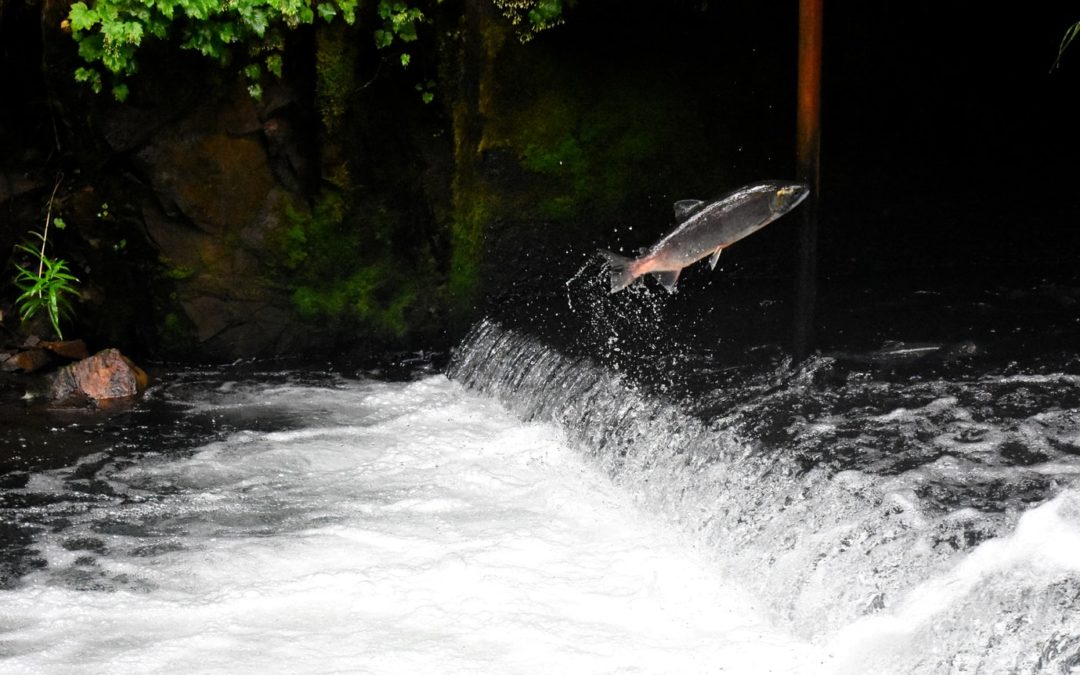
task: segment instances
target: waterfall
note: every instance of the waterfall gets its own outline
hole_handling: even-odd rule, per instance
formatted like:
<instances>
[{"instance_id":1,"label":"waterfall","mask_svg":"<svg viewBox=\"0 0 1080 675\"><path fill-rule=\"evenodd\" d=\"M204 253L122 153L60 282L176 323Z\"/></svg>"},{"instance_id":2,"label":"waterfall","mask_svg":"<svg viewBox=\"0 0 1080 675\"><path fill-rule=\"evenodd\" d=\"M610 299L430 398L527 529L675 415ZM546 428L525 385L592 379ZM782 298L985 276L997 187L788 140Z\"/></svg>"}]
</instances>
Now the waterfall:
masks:
<instances>
[{"instance_id":1,"label":"waterfall","mask_svg":"<svg viewBox=\"0 0 1080 675\"><path fill-rule=\"evenodd\" d=\"M486 319L476 325L452 358L448 376L501 402L522 419L555 423L616 483L692 535L724 572L745 585L775 618L803 637L847 651L852 669L873 668L894 671L1066 671L1080 664L1080 377L1066 373L960 369L894 379L820 355L797 370L782 361L760 368L752 377L727 380L716 388L680 400L584 356L566 356L526 333Z\"/></svg>"}]
</instances>

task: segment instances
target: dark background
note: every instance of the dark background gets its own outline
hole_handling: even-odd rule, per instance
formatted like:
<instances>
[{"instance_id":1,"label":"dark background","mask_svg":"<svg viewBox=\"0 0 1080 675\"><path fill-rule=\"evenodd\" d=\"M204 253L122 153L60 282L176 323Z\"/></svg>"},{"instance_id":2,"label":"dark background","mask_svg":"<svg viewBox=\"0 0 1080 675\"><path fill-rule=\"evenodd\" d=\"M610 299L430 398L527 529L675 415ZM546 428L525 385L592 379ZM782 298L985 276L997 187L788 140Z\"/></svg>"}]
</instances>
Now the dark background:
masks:
<instances>
[{"instance_id":1,"label":"dark background","mask_svg":"<svg viewBox=\"0 0 1080 675\"><path fill-rule=\"evenodd\" d=\"M1067 320L1080 299L1077 261L1080 254L1080 190L1077 185L1080 43L1066 52L1060 68L1051 70L1063 33L1080 15L1075 3L1034 3L1007 9L933 2L846 3L825 6L820 215L821 336L825 347L837 337L830 326L858 295L873 292L879 318L891 300L912 299L915 292L962 293L975 304L984 292L1016 296L1011 307L1021 310L1035 287L1055 289L1057 320ZM794 176L797 3L707 2L635 3L583 0L565 9L566 24L542 34L518 53L559 57L568 78L600 84L628 74L694 108L693 121L693 152L680 148L650 165L643 183L656 187L627 196L621 222L544 224L547 249L531 249L514 230L491 267L504 271L486 287L490 306L512 301L540 284L532 275L537 268L548 268L555 293L597 247L632 250L654 241L672 227L671 203L686 198L712 199L746 182ZM79 128L56 128L48 112L49 82L41 74L40 8L31 3L6 2L3 7L0 142L8 177L37 166L44 200L58 134L70 150L97 142ZM696 312L701 303L773 302L748 320L764 338L786 341L794 279L797 220L793 214L726 251L716 272L701 264L687 270L672 311ZM412 80L391 81L394 70L386 67L372 89L379 105L397 96L393 107L370 108L392 118L385 138L421 135L393 111L416 103ZM903 314L900 325L873 336L927 334L947 316L948 307L921 305ZM122 157L107 160L117 173L127 171ZM87 116L107 114L108 107L87 107ZM390 158L368 157L373 167L385 166ZM444 7L449 16L462 2Z\"/></svg>"},{"instance_id":2,"label":"dark background","mask_svg":"<svg viewBox=\"0 0 1080 675\"><path fill-rule=\"evenodd\" d=\"M1079 242L1080 191L1077 180L1080 49L1067 50L1059 68L1052 70L1062 36L1080 12L1064 3L1036 3L1006 10L949 3L911 2L907 3L825 3L823 60L821 237L825 274L933 266L963 266L989 260L998 265L1073 263ZM601 32L609 42L595 42L596 57L635 62L621 55L633 46L668 64L671 78L686 79L686 95L712 109L716 148L702 147L726 174L713 196L753 179L794 174L795 77L798 3L681 3L669 13L585 1L568 14L568 23L548 37L578 46ZM748 240L739 247L768 246Z\"/></svg>"},{"instance_id":3,"label":"dark background","mask_svg":"<svg viewBox=\"0 0 1080 675\"><path fill-rule=\"evenodd\" d=\"M1004 10L926 2L904 3L826 3L824 25L818 311L815 347L825 352L870 350L920 342L957 345L1000 362L1053 352L1075 349L1080 305L1080 191L1077 181L1080 43L1067 50L1058 69L1053 67L1064 32L1080 15L1074 5L1043 3ZM652 243L672 227L671 202L687 198L711 198L756 179L794 176L797 3L673 3L667 13L619 4L582 2L568 13L568 23L539 40L573 55L601 81L607 68L631 68L679 83L688 105L701 106L701 153L711 161L681 189L659 168L654 191L631 218L632 230L614 228L591 243L628 252ZM760 344L791 345L799 217L794 213L725 251L715 272L702 263L683 271L679 295L662 300L663 309L638 311L641 299L601 298L602 284L578 292L579 317L545 330L551 340L569 347L589 335L597 322L612 322L585 351L601 350L612 332L648 351L664 341L691 342L684 350L736 362ZM552 306L566 316L563 283L590 252L584 245L568 269L559 269L552 284ZM671 157L670 173L700 157ZM536 324L532 307L516 325ZM523 304L523 292L501 302Z\"/></svg>"}]
</instances>

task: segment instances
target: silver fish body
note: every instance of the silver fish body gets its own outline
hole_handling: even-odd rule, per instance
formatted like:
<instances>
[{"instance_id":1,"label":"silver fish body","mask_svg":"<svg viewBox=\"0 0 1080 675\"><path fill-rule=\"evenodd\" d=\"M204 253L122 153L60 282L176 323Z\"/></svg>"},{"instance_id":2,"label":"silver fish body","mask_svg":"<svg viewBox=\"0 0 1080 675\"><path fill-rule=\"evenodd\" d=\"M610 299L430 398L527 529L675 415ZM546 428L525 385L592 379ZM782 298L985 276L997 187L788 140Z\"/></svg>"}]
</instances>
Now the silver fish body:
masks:
<instances>
[{"instance_id":1,"label":"silver fish body","mask_svg":"<svg viewBox=\"0 0 1080 675\"><path fill-rule=\"evenodd\" d=\"M790 211L809 195L809 188L804 184L782 181L766 181L742 187L711 203L689 200L677 202L675 208L677 227L650 247L642 256L632 259L607 251L601 251L611 267L611 293L622 290L644 274L653 274L669 292L675 293L678 278L683 268L708 256L714 269L722 250L765 226Z\"/></svg>"}]
</instances>

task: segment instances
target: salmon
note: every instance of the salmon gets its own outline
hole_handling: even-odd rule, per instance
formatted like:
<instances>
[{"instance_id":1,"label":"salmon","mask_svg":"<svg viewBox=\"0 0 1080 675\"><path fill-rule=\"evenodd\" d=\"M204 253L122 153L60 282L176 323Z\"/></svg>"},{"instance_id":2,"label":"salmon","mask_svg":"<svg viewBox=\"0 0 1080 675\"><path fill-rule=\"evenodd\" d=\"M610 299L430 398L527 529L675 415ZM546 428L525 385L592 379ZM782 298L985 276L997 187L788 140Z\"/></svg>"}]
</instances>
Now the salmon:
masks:
<instances>
[{"instance_id":1,"label":"salmon","mask_svg":"<svg viewBox=\"0 0 1080 675\"><path fill-rule=\"evenodd\" d=\"M676 228L652 245L642 256L633 259L605 250L600 251L610 266L611 293L622 290L644 275L653 274L670 294L676 292L679 275L684 268L704 258L709 257L710 268L714 269L723 249L755 232L792 210L809 195L809 188L804 184L781 181L766 181L742 187L713 202L685 200L675 203Z\"/></svg>"}]
</instances>

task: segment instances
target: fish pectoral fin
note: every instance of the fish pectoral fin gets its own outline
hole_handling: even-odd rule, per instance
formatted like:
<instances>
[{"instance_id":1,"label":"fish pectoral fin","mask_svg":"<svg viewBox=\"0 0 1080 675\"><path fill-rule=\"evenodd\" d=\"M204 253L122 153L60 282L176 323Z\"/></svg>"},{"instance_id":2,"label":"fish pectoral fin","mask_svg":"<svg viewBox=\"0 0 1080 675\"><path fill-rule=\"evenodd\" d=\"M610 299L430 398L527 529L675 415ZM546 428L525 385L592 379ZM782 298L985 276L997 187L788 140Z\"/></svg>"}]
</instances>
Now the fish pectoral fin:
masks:
<instances>
[{"instance_id":1,"label":"fish pectoral fin","mask_svg":"<svg viewBox=\"0 0 1080 675\"><path fill-rule=\"evenodd\" d=\"M713 253L709 261L710 269L714 270L718 262L721 253L723 249L722 247L718 247Z\"/></svg>"},{"instance_id":2,"label":"fish pectoral fin","mask_svg":"<svg viewBox=\"0 0 1080 675\"><path fill-rule=\"evenodd\" d=\"M681 270L676 270L674 271L665 271L652 273L653 275L663 286L668 292L673 294L677 292L677 282L681 272Z\"/></svg>"}]
</instances>

